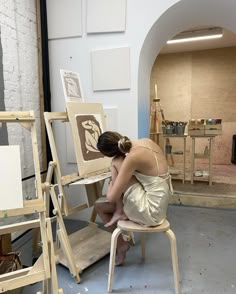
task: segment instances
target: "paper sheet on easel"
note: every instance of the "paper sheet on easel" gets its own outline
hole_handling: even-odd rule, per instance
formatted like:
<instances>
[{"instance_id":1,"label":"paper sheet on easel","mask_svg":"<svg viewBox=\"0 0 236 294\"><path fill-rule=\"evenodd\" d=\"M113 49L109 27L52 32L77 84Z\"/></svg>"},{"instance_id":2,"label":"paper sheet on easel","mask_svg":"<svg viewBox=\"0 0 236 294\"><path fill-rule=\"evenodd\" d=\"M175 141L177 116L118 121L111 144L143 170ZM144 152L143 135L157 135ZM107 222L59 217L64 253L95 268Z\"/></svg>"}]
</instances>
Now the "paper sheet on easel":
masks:
<instances>
[{"instance_id":1,"label":"paper sheet on easel","mask_svg":"<svg viewBox=\"0 0 236 294\"><path fill-rule=\"evenodd\" d=\"M97 175L88 177L77 181L70 184L71 185L77 185L92 184L111 177L111 172L106 172L108 173L104 173Z\"/></svg>"},{"instance_id":2,"label":"paper sheet on easel","mask_svg":"<svg viewBox=\"0 0 236 294\"><path fill-rule=\"evenodd\" d=\"M19 146L0 146L0 210L6 210L19 208L23 208L23 195L22 190L21 171L20 154L20 150Z\"/></svg>"}]
</instances>

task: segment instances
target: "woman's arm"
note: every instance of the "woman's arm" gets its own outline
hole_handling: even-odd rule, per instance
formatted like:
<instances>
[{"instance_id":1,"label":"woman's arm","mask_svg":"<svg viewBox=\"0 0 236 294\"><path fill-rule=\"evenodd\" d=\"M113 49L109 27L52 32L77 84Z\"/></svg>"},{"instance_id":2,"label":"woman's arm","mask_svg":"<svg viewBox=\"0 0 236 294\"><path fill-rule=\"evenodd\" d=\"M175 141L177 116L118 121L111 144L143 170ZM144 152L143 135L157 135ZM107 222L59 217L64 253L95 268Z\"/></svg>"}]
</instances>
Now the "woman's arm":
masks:
<instances>
[{"instance_id":1,"label":"woman's arm","mask_svg":"<svg viewBox=\"0 0 236 294\"><path fill-rule=\"evenodd\" d=\"M114 159L113 160L112 165L112 169L115 169L117 173L115 179L110 184L108 188L107 195L107 199L111 202L116 202L127 189L130 185L135 169L136 171L137 163L137 159L134 155L129 153L124 159L121 164L116 162L116 158Z\"/></svg>"}]
</instances>

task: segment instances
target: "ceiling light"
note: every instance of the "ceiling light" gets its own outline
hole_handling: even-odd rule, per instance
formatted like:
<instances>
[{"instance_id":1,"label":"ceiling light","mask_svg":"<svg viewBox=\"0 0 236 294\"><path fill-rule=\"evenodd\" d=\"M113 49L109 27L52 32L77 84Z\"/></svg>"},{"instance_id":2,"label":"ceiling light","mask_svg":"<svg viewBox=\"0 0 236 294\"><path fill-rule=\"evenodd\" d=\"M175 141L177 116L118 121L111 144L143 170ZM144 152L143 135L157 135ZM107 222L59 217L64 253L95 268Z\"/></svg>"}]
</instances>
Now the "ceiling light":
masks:
<instances>
[{"instance_id":1,"label":"ceiling light","mask_svg":"<svg viewBox=\"0 0 236 294\"><path fill-rule=\"evenodd\" d=\"M206 29L202 29L191 31L186 31L181 33L177 35L172 39L168 41L167 40L167 44L172 44L176 43L187 42L203 40L220 38L223 36L223 32L222 28L210 28Z\"/></svg>"}]
</instances>

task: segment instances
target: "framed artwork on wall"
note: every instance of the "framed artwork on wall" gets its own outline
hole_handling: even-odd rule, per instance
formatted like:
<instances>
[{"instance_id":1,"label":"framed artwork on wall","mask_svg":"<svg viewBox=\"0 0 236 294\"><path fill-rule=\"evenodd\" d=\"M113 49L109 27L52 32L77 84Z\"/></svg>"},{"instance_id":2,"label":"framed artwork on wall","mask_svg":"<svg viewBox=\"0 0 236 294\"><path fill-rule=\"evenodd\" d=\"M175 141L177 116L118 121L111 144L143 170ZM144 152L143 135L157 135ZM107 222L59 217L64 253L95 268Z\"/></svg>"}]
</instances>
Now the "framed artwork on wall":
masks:
<instances>
[{"instance_id":1,"label":"framed artwork on wall","mask_svg":"<svg viewBox=\"0 0 236 294\"><path fill-rule=\"evenodd\" d=\"M87 33L96 33L117 32L121 32L125 31L126 23L126 0L87 0L87 18L86 16L87 24Z\"/></svg>"},{"instance_id":2,"label":"framed artwork on wall","mask_svg":"<svg viewBox=\"0 0 236 294\"><path fill-rule=\"evenodd\" d=\"M82 36L82 0L46 0L47 8L47 12L48 18L47 16L48 28L48 36L49 40L52 39L75 37Z\"/></svg>"},{"instance_id":3,"label":"framed artwork on wall","mask_svg":"<svg viewBox=\"0 0 236 294\"><path fill-rule=\"evenodd\" d=\"M82 86L80 78L79 73L61 69L60 72L62 81L63 89L65 99L66 103L68 101L75 101L84 102L84 98L83 93Z\"/></svg>"},{"instance_id":4,"label":"framed artwork on wall","mask_svg":"<svg viewBox=\"0 0 236 294\"><path fill-rule=\"evenodd\" d=\"M93 90L96 91L112 90L125 89L130 89L131 80L130 73L130 47L121 47L119 48L105 49L99 50L95 50L91 52L92 74Z\"/></svg>"}]
</instances>

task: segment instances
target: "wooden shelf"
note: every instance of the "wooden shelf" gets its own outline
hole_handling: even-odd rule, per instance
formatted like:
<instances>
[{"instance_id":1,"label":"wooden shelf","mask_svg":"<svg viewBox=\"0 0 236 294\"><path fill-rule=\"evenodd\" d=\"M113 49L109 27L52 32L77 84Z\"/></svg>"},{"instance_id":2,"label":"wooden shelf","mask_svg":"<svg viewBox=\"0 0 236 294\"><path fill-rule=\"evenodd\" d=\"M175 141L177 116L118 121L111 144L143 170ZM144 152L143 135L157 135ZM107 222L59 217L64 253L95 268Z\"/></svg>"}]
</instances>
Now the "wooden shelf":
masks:
<instances>
[{"instance_id":1,"label":"wooden shelf","mask_svg":"<svg viewBox=\"0 0 236 294\"><path fill-rule=\"evenodd\" d=\"M200 181L208 180L210 187L212 184L212 167L213 147L213 140L215 136L211 135L207 136L206 135L202 136L191 136L192 142L192 146L191 165L191 184L193 184L194 180L197 181L197 180ZM194 175L195 171L195 159L204 159L208 160L209 164L209 175L196 176ZM210 142L208 142L209 149L208 154L200 153L195 152L195 147L196 149L195 143L196 145L196 139L206 139Z\"/></svg>"},{"instance_id":2,"label":"wooden shelf","mask_svg":"<svg viewBox=\"0 0 236 294\"><path fill-rule=\"evenodd\" d=\"M208 159L209 157L208 153L207 155L200 153L195 153L194 156L196 158Z\"/></svg>"},{"instance_id":3,"label":"wooden shelf","mask_svg":"<svg viewBox=\"0 0 236 294\"><path fill-rule=\"evenodd\" d=\"M182 179L183 185L185 181L185 177L186 159L186 141L187 135L178 135L174 134L172 135L167 134L163 134L164 144L164 153L167 159L168 159L167 155L174 156L182 156L183 158L183 164L179 174L172 174L170 169L171 177L174 179ZM183 150L175 150L170 153L168 153L166 152L166 148L167 142L169 145L169 140L170 138L174 140L175 139L182 139L183 141ZM173 158L172 161L173 163Z\"/></svg>"}]
</instances>

